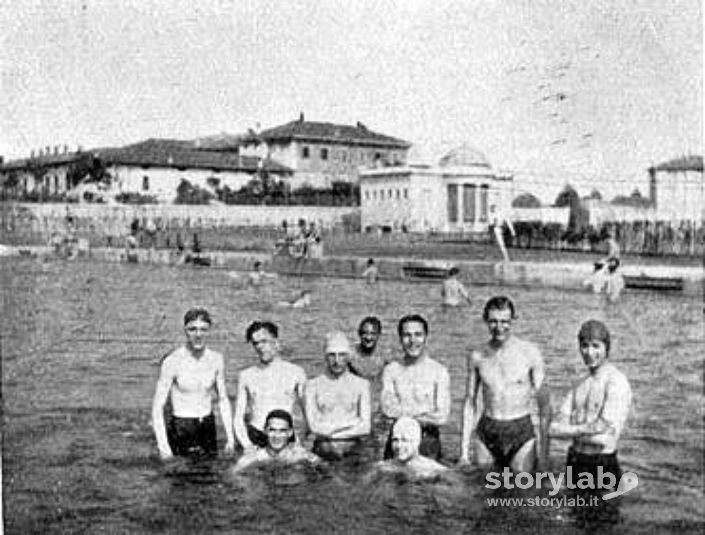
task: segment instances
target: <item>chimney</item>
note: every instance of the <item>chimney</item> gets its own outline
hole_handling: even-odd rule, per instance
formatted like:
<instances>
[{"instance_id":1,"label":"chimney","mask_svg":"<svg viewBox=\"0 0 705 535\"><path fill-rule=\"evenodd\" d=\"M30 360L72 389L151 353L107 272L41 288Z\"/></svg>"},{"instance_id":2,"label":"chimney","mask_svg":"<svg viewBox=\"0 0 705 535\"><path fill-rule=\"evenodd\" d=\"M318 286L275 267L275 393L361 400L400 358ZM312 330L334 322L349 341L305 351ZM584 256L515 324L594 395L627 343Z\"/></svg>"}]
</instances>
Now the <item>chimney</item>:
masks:
<instances>
[{"instance_id":1,"label":"chimney","mask_svg":"<svg viewBox=\"0 0 705 535\"><path fill-rule=\"evenodd\" d=\"M54 146L54 155L58 155L59 153L59 145L55 145L57 146Z\"/></svg>"},{"instance_id":2,"label":"chimney","mask_svg":"<svg viewBox=\"0 0 705 535\"><path fill-rule=\"evenodd\" d=\"M302 123L304 122L304 112L302 112L304 111L300 112L299 122Z\"/></svg>"},{"instance_id":3,"label":"chimney","mask_svg":"<svg viewBox=\"0 0 705 535\"><path fill-rule=\"evenodd\" d=\"M30 154L30 159L36 158L35 157L35 150L33 149L31 149Z\"/></svg>"},{"instance_id":4,"label":"chimney","mask_svg":"<svg viewBox=\"0 0 705 535\"><path fill-rule=\"evenodd\" d=\"M69 148L67 144L64 144L63 146L63 150L64 154L67 154L69 152Z\"/></svg>"},{"instance_id":5,"label":"chimney","mask_svg":"<svg viewBox=\"0 0 705 535\"><path fill-rule=\"evenodd\" d=\"M43 155L43 150L44 149L40 148L38 150L38 157L42 157Z\"/></svg>"},{"instance_id":6,"label":"chimney","mask_svg":"<svg viewBox=\"0 0 705 535\"><path fill-rule=\"evenodd\" d=\"M362 130L366 130L366 127L362 122L358 121L357 124L357 129Z\"/></svg>"},{"instance_id":7,"label":"chimney","mask_svg":"<svg viewBox=\"0 0 705 535\"><path fill-rule=\"evenodd\" d=\"M76 153L77 151L77 153L81 153L82 152L82 148L81 145L77 145Z\"/></svg>"}]
</instances>

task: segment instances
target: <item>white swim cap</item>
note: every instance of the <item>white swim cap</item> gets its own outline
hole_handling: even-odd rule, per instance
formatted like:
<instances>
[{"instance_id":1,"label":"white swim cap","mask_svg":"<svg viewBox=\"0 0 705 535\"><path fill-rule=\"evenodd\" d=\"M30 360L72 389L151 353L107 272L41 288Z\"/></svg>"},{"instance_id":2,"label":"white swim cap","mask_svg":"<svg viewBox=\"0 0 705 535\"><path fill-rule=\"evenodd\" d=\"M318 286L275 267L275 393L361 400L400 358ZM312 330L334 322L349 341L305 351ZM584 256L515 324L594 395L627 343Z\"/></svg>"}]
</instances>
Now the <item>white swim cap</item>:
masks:
<instances>
[{"instance_id":1,"label":"white swim cap","mask_svg":"<svg viewBox=\"0 0 705 535\"><path fill-rule=\"evenodd\" d=\"M326 334L325 345L325 353L351 353L351 347L347 337L342 331L334 331Z\"/></svg>"},{"instance_id":2,"label":"white swim cap","mask_svg":"<svg viewBox=\"0 0 705 535\"><path fill-rule=\"evenodd\" d=\"M392 431L393 436L400 436L411 439L417 447L421 442L421 438L422 434L421 427L418 421L411 417L403 416L398 419L394 424Z\"/></svg>"}]
</instances>

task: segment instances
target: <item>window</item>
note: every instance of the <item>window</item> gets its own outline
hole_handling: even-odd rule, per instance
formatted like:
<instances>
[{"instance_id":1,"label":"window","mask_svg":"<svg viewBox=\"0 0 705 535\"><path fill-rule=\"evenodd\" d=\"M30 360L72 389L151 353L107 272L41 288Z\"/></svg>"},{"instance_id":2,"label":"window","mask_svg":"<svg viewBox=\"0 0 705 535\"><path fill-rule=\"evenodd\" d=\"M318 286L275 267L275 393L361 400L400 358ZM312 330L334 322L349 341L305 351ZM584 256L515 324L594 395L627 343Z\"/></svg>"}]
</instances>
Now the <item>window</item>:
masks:
<instances>
[{"instance_id":1,"label":"window","mask_svg":"<svg viewBox=\"0 0 705 535\"><path fill-rule=\"evenodd\" d=\"M310 157L310 149L308 146L304 146L303 148L302 146L302 158L307 159Z\"/></svg>"},{"instance_id":2,"label":"window","mask_svg":"<svg viewBox=\"0 0 705 535\"><path fill-rule=\"evenodd\" d=\"M142 190L145 191L149 191L150 186L149 181L149 177L145 175L142 179Z\"/></svg>"},{"instance_id":3,"label":"window","mask_svg":"<svg viewBox=\"0 0 705 535\"><path fill-rule=\"evenodd\" d=\"M365 199L368 200L370 199L369 191L365 191Z\"/></svg>"},{"instance_id":4,"label":"window","mask_svg":"<svg viewBox=\"0 0 705 535\"><path fill-rule=\"evenodd\" d=\"M447 207L448 221L452 223L458 223L458 186L455 184L449 184L447 187Z\"/></svg>"},{"instance_id":5,"label":"window","mask_svg":"<svg viewBox=\"0 0 705 535\"><path fill-rule=\"evenodd\" d=\"M399 200L400 198L400 190L398 189L396 189L396 199Z\"/></svg>"},{"instance_id":6,"label":"window","mask_svg":"<svg viewBox=\"0 0 705 535\"><path fill-rule=\"evenodd\" d=\"M392 189L388 189L388 199L390 199L391 200L393 196L393 191Z\"/></svg>"},{"instance_id":7,"label":"window","mask_svg":"<svg viewBox=\"0 0 705 535\"><path fill-rule=\"evenodd\" d=\"M328 160L328 148L322 148L320 151L320 156L322 160Z\"/></svg>"},{"instance_id":8,"label":"window","mask_svg":"<svg viewBox=\"0 0 705 535\"><path fill-rule=\"evenodd\" d=\"M463 187L463 221L473 223L475 219L476 186L473 184L465 184Z\"/></svg>"},{"instance_id":9,"label":"window","mask_svg":"<svg viewBox=\"0 0 705 535\"><path fill-rule=\"evenodd\" d=\"M373 192L373 199L376 200L377 198L377 192L375 189Z\"/></svg>"},{"instance_id":10,"label":"window","mask_svg":"<svg viewBox=\"0 0 705 535\"><path fill-rule=\"evenodd\" d=\"M408 199L408 189L406 188L404 188L403 192L404 196L404 199Z\"/></svg>"}]
</instances>

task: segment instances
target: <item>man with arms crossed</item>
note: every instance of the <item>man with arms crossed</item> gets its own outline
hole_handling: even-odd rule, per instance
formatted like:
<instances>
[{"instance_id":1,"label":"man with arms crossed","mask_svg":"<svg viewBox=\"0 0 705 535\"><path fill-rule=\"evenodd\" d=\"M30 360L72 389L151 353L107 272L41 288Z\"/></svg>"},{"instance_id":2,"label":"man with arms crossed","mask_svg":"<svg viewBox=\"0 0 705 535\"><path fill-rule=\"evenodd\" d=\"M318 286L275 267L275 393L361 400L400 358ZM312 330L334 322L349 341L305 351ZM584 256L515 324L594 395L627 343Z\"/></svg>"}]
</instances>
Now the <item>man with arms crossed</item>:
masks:
<instances>
[{"instance_id":1,"label":"man with arms crossed","mask_svg":"<svg viewBox=\"0 0 705 535\"><path fill-rule=\"evenodd\" d=\"M357 376L350 372L348 367L351 351L350 343L344 333L337 331L327 335L325 345L326 373L311 380L305 386L305 413L309 428L316 436L313 446L313 453L326 460L337 460L360 453L363 437L369 435L371 427L370 385L368 381Z\"/></svg>"},{"instance_id":2,"label":"man with arms crossed","mask_svg":"<svg viewBox=\"0 0 705 535\"><path fill-rule=\"evenodd\" d=\"M427 321L417 313L402 317L398 324L398 332L404 354L403 360L390 362L383 370L381 402L383 412L387 417L395 420L403 416L414 418L421 424L422 436L419 450L422 455L439 460L442 454L439 427L447 422L450 411L450 380L447 368L430 357L426 344L428 329ZM391 434L389 435L383 457L390 460L393 456Z\"/></svg>"},{"instance_id":3,"label":"man with arms crossed","mask_svg":"<svg viewBox=\"0 0 705 535\"><path fill-rule=\"evenodd\" d=\"M513 302L506 296L497 296L490 299L485 306L483 316L490 332L490 340L480 351L473 351L468 361L468 381L463 413L463 420L460 464L468 464L471 438L474 430L476 435L473 441L474 459L478 465L486 468L495 463L500 466L509 467L515 473L533 470L537 459L537 443L530 414L531 400L536 395L539 408L539 420L541 435L538 446L539 460L545 455L549 405L547 395L541 389L544 377L544 365L542 356L537 346L511 335L511 325L516 316ZM481 412L480 397L485 405Z\"/></svg>"},{"instance_id":4,"label":"man with arms crossed","mask_svg":"<svg viewBox=\"0 0 705 535\"><path fill-rule=\"evenodd\" d=\"M239 374L233 424L235 436L246 453L255 446L267 447L267 435L264 430L267 414L276 409L281 409L292 415L295 403L301 404L306 377L303 368L285 361L279 356L278 327L270 322L255 321L249 325L246 331L246 340L252 344L258 357L259 361L256 365L244 370Z\"/></svg>"}]
</instances>

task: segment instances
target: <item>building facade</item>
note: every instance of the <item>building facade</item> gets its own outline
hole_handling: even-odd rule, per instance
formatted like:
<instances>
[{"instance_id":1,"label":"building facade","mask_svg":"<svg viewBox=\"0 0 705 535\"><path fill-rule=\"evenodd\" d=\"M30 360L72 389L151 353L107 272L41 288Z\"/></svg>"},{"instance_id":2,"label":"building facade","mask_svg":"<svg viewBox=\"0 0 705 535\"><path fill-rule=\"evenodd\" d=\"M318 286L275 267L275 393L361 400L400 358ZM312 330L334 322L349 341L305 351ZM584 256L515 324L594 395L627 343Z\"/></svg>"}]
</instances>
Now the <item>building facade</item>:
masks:
<instances>
[{"instance_id":1,"label":"building facade","mask_svg":"<svg viewBox=\"0 0 705 535\"><path fill-rule=\"evenodd\" d=\"M492 209L508 215L511 210L511 175L496 173L482 153L465 145L448 153L435 165L417 164L365 170L360 172L361 204L361 223L364 230L376 228L415 232L484 232L491 222Z\"/></svg>"},{"instance_id":2,"label":"building facade","mask_svg":"<svg viewBox=\"0 0 705 535\"><path fill-rule=\"evenodd\" d=\"M665 221L676 221L680 220L697 221L702 221L705 216L705 184L703 174L703 156L689 156L668 161L653 167L649 168L650 188L650 199L655 211L655 219Z\"/></svg>"},{"instance_id":3,"label":"building facade","mask_svg":"<svg viewBox=\"0 0 705 535\"><path fill-rule=\"evenodd\" d=\"M335 181L354 183L359 182L359 169L402 165L406 162L408 150L412 144L406 141L374 132L359 122L355 126L306 121L302 113L298 120L251 135L243 141L243 154L256 154L264 148L269 157L294 171L291 181L292 190L306 185L319 188L328 188Z\"/></svg>"},{"instance_id":4,"label":"building facade","mask_svg":"<svg viewBox=\"0 0 705 535\"><path fill-rule=\"evenodd\" d=\"M209 191L225 186L233 190L240 189L264 170L277 181L292 176L292 170L274 161L248 156L241 156L238 152L203 149L189 141L150 139L143 142L118 148L95 149L91 151L38 157L10 162L0 166L0 179L2 184L17 184L14 190L25 194L39 190L44 194L59 195L71 193L85 176L69 172L72 166L82 163L97 161L110 176L110 184L104 195L113 197L122 193L130 193L153 197L159 203L170 203L175 200L178 188L182 180Z\"/></svg>"}]
</instances>

